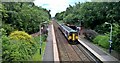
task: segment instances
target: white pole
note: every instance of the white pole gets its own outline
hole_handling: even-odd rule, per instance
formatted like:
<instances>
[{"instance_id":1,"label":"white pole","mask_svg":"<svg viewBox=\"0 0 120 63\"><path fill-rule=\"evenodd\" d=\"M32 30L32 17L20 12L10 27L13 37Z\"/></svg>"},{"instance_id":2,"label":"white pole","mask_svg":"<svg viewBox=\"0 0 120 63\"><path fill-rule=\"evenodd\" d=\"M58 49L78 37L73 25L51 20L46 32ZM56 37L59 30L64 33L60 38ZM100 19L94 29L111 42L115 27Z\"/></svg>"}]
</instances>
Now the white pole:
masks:
<instances>
[{"instance_id":1,"label":"white pole","mask_svg":"<svg viewBox=\"0 0 120 63\"><path fill-rule=\"evenodd\" d=\"M110 36L110 40L112 40L112 24L110 24L111 26Z\"/></svg>"},{"instance_id":2,"label":"white pole","mask_svg":"<svg viewBox=\"0 0 120 63\"><path fill-rule=\"evenodd\" d=\"M111 47L112 43L112 24L110 22L111 28L110 35L110 39L109 43L110 41L109 49L109 53L111 53L112 45Z\"/></svg>"},{"instance_id":3,"label":"white pole","mask_svg":"<svg viewBox=\"0 0 120 63\"><path fill-rule=\"evenodd\" d=\"M42 44L41 41L42 43L41 38L41 23L40 26L40 55L42 51Z\"/></svg>"},{"instance_id":4,"label":"white pole","mask_svg":"<svg viewBox=\"0 0 120 63\"><path fill-rule=\"evenodd\" d=\"M111 44L112 46L112 24L107 22L104 23L106 24L110 24L111 28L110 33L110 37L109 44L110 42L109 47L109 53L111 53L112 48Z\"/></svg>"}]
</instances>

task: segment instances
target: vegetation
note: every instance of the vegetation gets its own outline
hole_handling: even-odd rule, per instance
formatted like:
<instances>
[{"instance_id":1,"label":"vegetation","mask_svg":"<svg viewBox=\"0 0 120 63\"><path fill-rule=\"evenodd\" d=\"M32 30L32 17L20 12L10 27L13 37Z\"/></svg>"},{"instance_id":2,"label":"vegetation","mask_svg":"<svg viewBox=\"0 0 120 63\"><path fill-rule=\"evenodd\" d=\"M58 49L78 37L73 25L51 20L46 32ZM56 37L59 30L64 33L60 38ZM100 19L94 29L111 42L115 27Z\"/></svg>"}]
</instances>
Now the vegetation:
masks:
<instances>
[{"instance_id":1,"label":"vegetation","mask_svg":"<svg viewBox=\"0 0 120 63\"><path fill-rule=\"evenodd\" d=\"M39 50L38 50L40 46L39 45L39 39L37 39L37 42L35 38L28 34L32 34L35 33L39 31L39 24L45 22L49 22L50 16L51 18L50 13L51 12L41 7L38 7L33 4L35 3L29 2L25 2L27 3L21 2L5 2L1 4L0 5L0 13L3 15L0 15L0 16L2 19L2 28L0 28L0 32L2 32L2 34L0 36L2 40L2 60L6 62L10 62L12 63L12 61L25 61L34 60L36 53L39 57L40 55L37 54ZM45 40L46 36L45 38L44 37L42 41L45 41L46 39ZM45 48L45 44L44 42L44 46ZM39 59L38 56L37 58Z\"/></svg>"},{"instance_id":2,"label":"vegetation","mask_svg":"<svg viewBox=\"0 0 120 63\"><path fill-rule=\"evenodd\" d=\"M2 43L3 51L3 55L2 53L3 61L7 62L18 61L30 61L28 60L37 61L41 61L42 60L42 56L44 52L45 48L45 44L47 44L45 42L46 38L43 34L41 37L42 41L42 55L40 55L40 37L38 36L39 37L34 37L34 38L27 34L27 33L20 31L16 31L10 34L10 36L8 37L5 35L4 34L6 34L4 29L1 29L2 32L4 32L3 35L2 34L2 39L3 45ZM17 37L15 38L13 39L13 37ZM24 34L25 37L23 37ZM12 39L10 38L11 36L12 38ZM28 39L29 37L29 41ZM16 32L18 33L15 33Z\"/></svg>"},{"instance_id":3,"label":"vegetation","mask_svg":"<svg viewBox=\"0 0 120 63\"><path fill-rule=\"evenodd\" d=\"M43 57L45 49L46 44L47 43L43 42L42 47L42 53L41 51L42 54L40 56L40 49L39 49L35 52L37 53L33 55L33 59L31 60L36 61L42 61L43 59Z\"/></svg>"},{"instance_id":4,"label":"vegetation","mask_svg":"<svg viewBox=\"0 0 120 63\"><path fill-rule=\"evenodd\" d=\"M32 36L22 31L15 31L11 33L9 37L11 38L9 39L21 40L29 40L33 37Z\"/></svg>"},{"instance_id":5,"label":"vegetation","mask_svg":"<svg viewBox=\"0 0 120 63\"><path fill-rule=\"evenodd\" d=\"M112 37L113 41L112 39L113 43L112 43L113 45L112 46L114 50L118 51L120 54L120 46L119 48L120 44L119 46L120 41L119 43L120 38L119 38L120 36L118 35L120 32L119 33L120 29L120 18L119 20L120 16L119 17L120 13L120 2L92 2L80 3L81 2L77 3L73 6L70 5L66 10L67 11L60 12L62 13L57 13L55 16L55 18L59 20L60 22L61 20L65 23L72 24L77 26L81 26L81 25L86 28L90 28L90 29L94 30L100 34L105 35L103 34L108 34L109 36L110 29L110 25L104 24L106 22L111 23L113 27L113 31L112 35L113 35ZM100 37L99 40L101 40ZM101 39L104 40L104 39L105 38ZM97 36L96 38L98 38Z\"/></svg>"},{"instance_id":6,"label":"vegetation","mask_svg":"<svg viewBox=\"0 0 120 63\"><path fill-rule=\"evenodd\" d=\"M3 51L2 49L3 53L2 55L3 61L9 61L7 62L15 61L20 60L18 61L22 60L22 61L31 59L33 54L35 54L36 50L37 50L37 46L35 45L38 44L31 39L33 38L29 39L29 42L27 39L23 40L21 38L13 39L10 38L5 35L2 35L2 45L3 49L2 47ZM18 37L18 34L20 33L16 34L16 37Z\"/></svg>"},{"instance_id":7,"label":"vegetation","mask_svg":"<svg viewBox=\"0 0 120 63\"><path fill-rule=\"evenodd\" d=\"M79 3L74 5L76 6L70 6L66 9L67 10L60 13L57 13L55 17L56 18L59 20L63 20L65 23L70 23L70 24L74 23L75 24L79 23L80 26L80 20L84 25L85 27L93 29L97 29L99 27L95 28L95 27L101 25L105 22L113 23L115 22L119 23L119 10L120 10L119 8L120 4L119 4L120 2L115 3L115 2L108 3L106 2L99 2L101 3L97 2L99 3L93 2L88 2L84 3Z\"/></svg>"},{"instance_id":8,"label":"vegetation","mask_svg":"<svg viewBox=\"0 0 120 63\"><path fill-rule=\"evenodd\" d=\"M37 44L38 48L37 46L37 50L35 54L33 55L32 60L35 61L42 61L42 57L44 54L46 43L43 39L47 40L45 39L47 38L43 35L41 36L42 42L42 54L40 56L40 44ZM39 43L40 41L40 37L38 36L33 38L35 39L34 40Z\"/></svg>"},{"instance_id":9,"label":"vegetation","mask_svg":"<svg viewBox=\"0 0 120 63\"><path fill-rule=\"evenodd\" d=\"M35 6L34 3L30 2L31 3L21 3L9 2L7 3L8 2L0 4L2 5L2 8L0 12L3 14L2 20L3 22L3 28L7 30L8 35L9 35L11 31L16 30L24 31L29 33L30 34L34 33L39 31L39 24L43 22L49 21L50 15L50 11L47 10L40 7ZM9 27L9 28L6 27L10 26Z\"/></svg>"},{"instance_id":10,"label":"vegetation","mask_svg":"<svg viewBox=\"0 0 120 63\"><path fill-rule=\"evenodd\" d=\"M109 42L109 37L108 36L98 35L97 37L93 39L93 43L97 44L105 48L109 48L109 44L108 40Z\"/></svg>"}]
</instances>

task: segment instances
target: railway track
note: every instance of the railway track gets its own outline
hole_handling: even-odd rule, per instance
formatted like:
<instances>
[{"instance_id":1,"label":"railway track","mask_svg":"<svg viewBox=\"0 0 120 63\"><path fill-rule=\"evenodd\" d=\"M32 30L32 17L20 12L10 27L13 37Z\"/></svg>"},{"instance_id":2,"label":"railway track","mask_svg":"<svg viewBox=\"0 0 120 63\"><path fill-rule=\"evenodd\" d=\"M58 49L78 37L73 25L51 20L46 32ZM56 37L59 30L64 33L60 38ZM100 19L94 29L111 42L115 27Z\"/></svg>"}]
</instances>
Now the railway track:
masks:
<instances>
[{"instance_id":1,"label":"railway track","mask_svg":"<svg viewBox=\"0 0 120 63\"><path fill-rule=\"evenodd\" d=\"M57 44L58 48L59 56L60 61L63 63L67 61L68 62L77 63L75 62L86 63L100 63L102 62L98 60L100 59L98 59L92 54L84 47L79 43L80 44L74 45L70 45L67 40L63 34L59 29L58 27L60 26L55 22L57 21L53 21L53 23L55 34Z\"/></svg>"}]
</instances>

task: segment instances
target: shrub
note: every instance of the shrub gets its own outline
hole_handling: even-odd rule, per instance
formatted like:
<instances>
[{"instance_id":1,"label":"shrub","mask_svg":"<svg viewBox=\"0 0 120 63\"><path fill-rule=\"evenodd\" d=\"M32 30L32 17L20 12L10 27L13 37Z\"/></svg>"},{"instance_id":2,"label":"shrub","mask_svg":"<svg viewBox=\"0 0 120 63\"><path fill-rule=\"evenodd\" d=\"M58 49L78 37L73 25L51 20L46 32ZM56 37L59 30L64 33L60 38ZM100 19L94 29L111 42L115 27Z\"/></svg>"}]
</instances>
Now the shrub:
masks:
<instances>
[{"instance_id":1,"label":"shrub","mask_svg":"<svg viewBox=\"0 0 120 63\"><path fill-rule=\"evenodd\" d=\"M13 31L15 31L15 29L9 24L4 24L3 22L2 29L3 27L6 31L7 36L8 35Z\"/></svg>"},{"instance_id":2,"label":"shrub","mask_svg":"<svg viewBox=\"0 0 120 63\"><path fill-rule=\"evenodd\" d=\"M12 61L18 61L22 60L23 61L30 60L37 50L36 42L33 41L31 36L26 33L22 31L16 31L12 33L11 33L9 37L5 36L7 35L2 35L2 48L3 46L2 50L3 52L2 57L3 61L11 62ZM18 37L19 36L21 37Z\"/></svg>"},{"instance_id":3,"label":"shrub","mask_svg":"<svg viewBox=\"0 0 120 63\"><path fill-rule=\"evenodd\" d=\"M10 63L11 61L19 61L22 60L22 61L29 60L32 58L32 56L34 54L33 52L34 52L35 48L29 42L23 41L22 40L16 40L16 41L15 40L4 40L4 38L3 38L3 48L2 49L3 49L3 55L2 55L3 61L9 61ZM16 41L18 41L16 42ZM33 49L34 48L34 50ZM7 37L6 37L7 38ZM21 41L22 41L22 42Z\"/></svg>"},{"instance_id":4,"label":"shrub","mask_svg":"<svg viewBox=\"0 0 120 63\"><path fill-rule=\"evenodd\" d=\"M113 36L112 37L113 41L112 45L113 49L119 53L120 53L120 25L116 24L114 24L113 29L113 34L112 32Z\"/></svg>"},{"instance_id":5,"label":"shrub","mask_svg":"<svg viewBox=\"0 0 120 63\"><path fill-rule=\"evenodd\" d=\"M93 42L105 48L108 48L109 47L109 43L108 40L109 42L109 37L105 35L104 36L102 35L98 35L97 37L93 39Z\"/></svg>"},{"instance_id":6,"label":"shrub","mask_svg":"<svg viewBox=\"0 0 120 63\"><path fill-rule=\"evenodd\" d=\"M0 37L2 35L6 35L7 34L5 29L3 28L1 28L0 31Z\"/></svg>"},{"instance_id":7,"label":"shrub","mask_svg":"<svg viewBox=\"0 0 120 63\"><path fill-rule=\"evenodd\" d=\"M23 31L15 31L13 32L8 36L12 39L19 40L29 40L33 37L32 36Z\"/></svg>"},{"instance_id":8,"label":"shrub","mask_svg":"<svg viewBox=\"0 0 120 63\"><path fill-rule=\"evenodd\" d=\"M107 36L102 36L100 41L98 43L99 45L105 48L109 48L109 44L108 40L109 42L109 37Z\"/></svg>"},{"instance_id":9,"label":"shrub","mask_svg":"<svg viewBox=\"0 0 120 63\"><path fill-rule=\"evenodd\" d=\"M112 43L114 50L116 50L119 54L120 52L120 33L119 33L113 37L113 45Z\"/></svg>"},{"instance_id":10,"label":"shrub","mask_svg":"<svg viewBox=\"0 0 120 63\"><path fill-rule=\"evenodd\" d=\"M93 43L98 44L99 39L100 41L101 35L99 35L97 36L93 39Z\"/></svg>"},{"instance_id":11,"label":"shrub","mask_svg":"<svg viewBox=\"0 0 120 63\"><path fill-rule=\"evenodd\" d=\"M42 35L42 37L41 38L43 42L45 42L47 37L47 35Z\"/></svg>"}]
</instances>

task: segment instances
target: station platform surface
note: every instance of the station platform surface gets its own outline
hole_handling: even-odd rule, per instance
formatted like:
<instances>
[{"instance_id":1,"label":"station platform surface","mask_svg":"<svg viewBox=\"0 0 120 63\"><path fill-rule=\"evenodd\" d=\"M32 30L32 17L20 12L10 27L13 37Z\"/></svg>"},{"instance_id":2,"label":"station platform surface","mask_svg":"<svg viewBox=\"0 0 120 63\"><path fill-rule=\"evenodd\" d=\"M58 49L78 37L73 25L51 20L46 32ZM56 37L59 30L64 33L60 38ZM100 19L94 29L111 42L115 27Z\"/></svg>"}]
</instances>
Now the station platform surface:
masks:
<instances>
[{"instance_id":1,"label":"station platform surface","mask_svg":"<svg viewBox=\"0 0 120 63\"><path fill-rule=\"evenodd\" d=\"M52 32L52 28L51 23L48 27L48 34L46 46L44 55L43 56L43 61L54 61L53 46L53 41Z\"/></svg>"},{"instance_id":2,"label":"station platform surface","mask_svg":"<svg viewBox=\"0 0 120 63\"><path fill-rule=\"evenodd\" d=\"M117 59L106 52L102 49L96 45L92 43L83 37L79 36L79 40L88 46L88 48L89 48L96 53L100 60L102 57L102 61L106 63L108 62L109 63L120 63L120 60ZM93 54L95 55L94 52Z\"/></svg>"}]
</instances>

